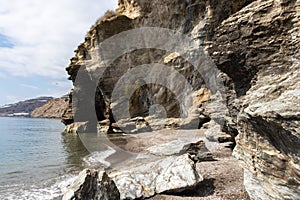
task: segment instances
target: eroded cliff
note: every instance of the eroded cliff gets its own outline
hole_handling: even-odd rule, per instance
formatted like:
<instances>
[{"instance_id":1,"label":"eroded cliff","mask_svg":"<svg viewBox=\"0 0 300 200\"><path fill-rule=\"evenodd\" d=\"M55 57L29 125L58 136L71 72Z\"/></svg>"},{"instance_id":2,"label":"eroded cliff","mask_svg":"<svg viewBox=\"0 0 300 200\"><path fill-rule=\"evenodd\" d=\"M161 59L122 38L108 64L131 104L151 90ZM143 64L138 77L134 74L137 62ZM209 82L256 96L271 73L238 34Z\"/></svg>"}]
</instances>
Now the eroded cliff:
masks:
<instances>
[{"instance_id":1,"label":"eroded cliff","mask_svg":"<svg viewBox=\"0 0 300 200\"><path fill-rule=\"evenodd\" d=\"M120 0L116 13L108 13L91 28L86 37L84 43L80 44L67 69L70 78L74 83L75 102L70 99L69 106L63 116L63 122L70 127L74 127L74 120L85 122L90 120L89 115L82 115L83 111L87 113L94 112L101 127L106 127L105 132L118 132L121 124L122 130L145 131L164 128L178 128L182 114L178 100L178 95L174 95L168 88L159 86L158 81L153 84L143 84L135 82L128 84L124 82L128 90L136 85L141 86L128 100L130 116L128 120L125 116L121 123L115 123L117 116L113 116L113 109L118 105L125 106L112 98L114 89L122 77L138 66L145 64L157 63L166 65L174 68L186 79L193 89L193 107L187 109L193 115L183 126L211 130L212 123L206 123L215 118L217 123L223 126L221 130L234 137L238 135L236 139L237 145L234 151L235 156L243 162L245 171L244 183L247 190L252 199L300 199L300 168L299 164L300 144L300 111L299 58L300 24L299 20L300 0L235 1L227 0L216 0L204 1L200 0L188 1L183 0L173 1ZM158 27L172 29L188 36L199 45L199 51L203 49L210 57L219 70L217 76L225 87L226 108L228 112L220 120L215 116L219 114L210 110L208 105L214 94L207 85L206 79L200 74L195 73L194 66L181 55L160 49L140 49L128 52L116 58L104 71L98 79L94 105L90 103L94 101L85 97L93 96L88 86L75 81L79 68L88 73L94 70L105 58L99 58L100 44L112 36L125 31L136 29L142 27ZM167 120L162 123L154 120L150 116L157 111ZM187 94L175 78L170 82L182 91L179 95L183 96ZM164 109L153 109L153 105L161 104ZM85 76L84 81L91 82L94 77ZM156 71L150 69L147 73L152 74ZM163 77L167 80L170 76Z\"/></svg>"},{"instance_id":2,"label":"eroded cliff","mask_svg":"<svg viewBox=\"0 0 300 200\"><path fill-rule=\"evenodd\" d=\"M299 97L300 81L299 61L300 23L300 1L270 1L257 1L227 19L216 31L211 51L212 56L220 69L230 77L234 84L234 90L241 107L237 116L239 134L237 140L237 146L234 153L236 157L243 161L245 169L245 182L246 188L253 199L300 199L300 167L299 163L300 147L300 132L299 125L300 101ZM231 102L230 107L234 107Z\"/></svg>"},{"instance_id":3,"label":"eroded cliff","mask_svg":"<svg viewBox=\"0 0 300 200\"><path fill-rule=\"evenodd\" d=\"M69 101L67 96L59 98L52 99L45 104L35 109L31 112L30 117L37 118L55 118L60 119L67 108L68 104Z\"/></svg>"},{"instance_id":4,"label":"eroded cliff","mask_svg":"<svg viewBox=\"0 0 300 200\"><path fill-rule=\"evenodd\" d=\"M127 30L132 30L141 27L158 27L171 29L187 35L200 45L199 48L206 48L210 43L214 34L214 29L225 19L252 1L247 0L238 2L234 1L169 1L158 1L119 1L119 7L115 13L110 13L98 20L88 33L84 43L80 44L67 69L70 79L74 82L79 68L85 68L92 71L92 67L103 61L98 54L99 48L99 44L112 36ZM76 109L71 110L71 105L63 116L63 122L68 125L74 122L73 116L78 116L83 111L93 112L96 111L98 121L102 121L109 120L111 124L115 122L111 112L112 106L115 102L111 102L112 93L119 79L125 74L135 67L144 64L158 63L170 66L176 69L189 83L193 88L194 91L207 88L203 77L195 72L195 67L184 58L161 49L142 49L138 49L120 56L113 61L105 70L99 80L96 97L96 109L93 105L89 107L90 101L84 97L91 96L90 91L82 85L75 85L74 95L78 96L78 101L74 102ZM149 84L134 93L130 101L130 113L131 117L135 117L140 116L145 117L149 115L149 110L153 104L163 104L167 117L178 117L180 114L177 98L168 88L158 87L158 80L153 84ZM201 122L209 120L208 114L203 109ZM172 81L180 88L182 85ZM186 90L182 89L181 93L183 94ZM79 104L84 106L81 108Z\"/></svg>"}]
</instances>

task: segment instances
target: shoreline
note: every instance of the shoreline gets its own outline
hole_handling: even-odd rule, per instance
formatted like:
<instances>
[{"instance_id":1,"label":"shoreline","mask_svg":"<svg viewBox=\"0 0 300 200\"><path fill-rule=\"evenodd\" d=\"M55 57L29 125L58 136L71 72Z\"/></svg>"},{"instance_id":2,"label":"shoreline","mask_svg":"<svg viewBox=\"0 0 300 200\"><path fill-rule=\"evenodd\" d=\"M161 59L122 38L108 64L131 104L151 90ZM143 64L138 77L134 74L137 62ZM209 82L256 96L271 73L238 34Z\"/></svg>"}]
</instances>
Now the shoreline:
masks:
<instances>
[{"instance_id":1,"label":"shoreline","mask_svg":"<svg viewBox=\"0 0 300 200\"><path fill-rule=\"evenodd\" d=\"M162 199L169 200L175 200L188 199L192 200L201 199L216 199L225 198L230 200L239 199L250 200L250 199L243 185L243 170L238 161L234 158L233 158L229 143L224 143L210 142L206 140L203 131L199 130L189 130L183 131L182 135L175 135L169 134L173 131L164 130L162 134L153 133L149 132L132 135L114 135L110 137L110 141L125 151L129 151L139 155L147 155L148 149L154 146L157 147L160 145L169 144L176 140L181 140L181 138L185 138L189 134L196 131L196 138L204 140L207 145L205 146L210 146L211 153L213 157L213 160L211 160L196 162L195 166L196 171L203 176L204 180L194 187L185 189L180 192L169 192L160 194L156 194L146 199L158 200ZM143 166L153 162L152 158L148 160L139 161L134 159L113 167L112 169L106 170L109 176L116 173L122 173L122 170L127 169L130 171L135 169L136 164ZM89 169L101 169L102 167L95 163L94 165L89 167ZM154 160L166 157L167 158L172 155L167 156L154 158ZM108 161L115 162L113 160L107 159L105 160ZM113 159L119 159L117 155ZM104 158L99 158L98 162ZM152 142L151 140L145 138L152 138ZM150 171L146 173L154 173ZM135 173L134 171L129 173Z\"/></svg>"}]
</instances>

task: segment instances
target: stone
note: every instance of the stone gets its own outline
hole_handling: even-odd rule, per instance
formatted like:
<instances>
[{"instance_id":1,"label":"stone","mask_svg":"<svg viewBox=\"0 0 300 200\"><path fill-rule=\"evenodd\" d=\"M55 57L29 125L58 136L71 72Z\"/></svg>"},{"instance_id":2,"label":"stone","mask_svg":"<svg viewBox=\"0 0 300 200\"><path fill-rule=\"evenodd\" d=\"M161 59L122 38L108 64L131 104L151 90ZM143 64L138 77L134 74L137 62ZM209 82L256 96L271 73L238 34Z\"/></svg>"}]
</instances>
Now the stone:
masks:
<instances>
[{"instance_id":1,"label":"stone","mask_svg":"<svg viewBox=\"0 0 300 200\"><path fill-rule=\"evenodd\" d=\"M99 44L108 38L121 32L129 30L138 27L158 27L167 28L187 34L192 33L193 37L202 45L204 39L207 44L212 40L213 30L226 18L231 14L236 12L254 0L244 0L237 2L233 0L222 1L218 0L206 3L201 0L192 1L181 1L175 2L172 0L163 1L155 0L150 3L145 0L138 1L120 0L115 14L100 19L90 29L85 38L84 43L80 44L75 51L75 55L70 61L67 71L70 76L69 79L75 82L75 78L80 67L84 68L88 65L87 70L93 70L99 63L99 57L96 53L99 48ZM196 91L194 100L197 105L209 100L210 96L210 91L204 86L205 84L200 75L194 73L193 66L181 57L175 52L167 52L157 49L141 49L122 56L114 61L114 62L105 72L102 77L97 77L99 80L98 90L96 94L96 108L97 120L100 121L108 119L113 120L112 108L119 104L126 98L119 98L113 102L111 98L114 87L121 77L136 66L147 63L160 63L168 65L175 68L180 72ZM150 85L144 85L130 97L130 117L148 117L151 106L158 104L162 105L166 112L168 118L180 118L181 113L177 98L169 89L158 86L154 84ZM78 84L74 86L74 92L78 98L74 104L72 113L72 98L69 102L69 107L63 116L63 120L66 125L74 123L73 114L75 115L83 110L86 112L95 112L95 108L91 106L87 109L85 108L80 108L79 103L86 106L91 103L86 98L89 87L79 86ZM193 117L186 122L185 128L198 128L199 124L197 123L199 116ZM179 85L176 78L171 85L177 85L177 89L181 91L179 96L186 96L186 90ZM132 129L133 132L144 131L149 131L148 127ZM134 87L136 83L126 83L126 89ZM115 112L122 113L124 106L120 106L120 109ZM193 111L197 111L197 108L192 108ZM161 127L159 124L155 129ZM115 122L111 121L111 125Z\"/></svg>"},{"instance_id":2,"label":"stone","mask_svg":"<svg viewBox=\"0 0 300 200\"><path fill-rule=\"evenodd\" d=\"M185 153L188 147L191 143L191 141L187 140L173 140L173 141L156 145L152 146L147 149L147 151L151 154L159 156L164 156L179 155Z\"/></svg>"},{"instance_id":3,"label":"stone","mask_svg":"<svg viewBox=\"0 0 300 200\"><path fill-rule=\"evenodd\" d=\"M124 119L120 120L116 123L113 123L112 126L113 129L120 129L120 131L130 134L135 134L145 132L150 132L152 131L151 127L150 127L148 122L142 117L135 117L137 118L128 119Z\"/></svg>"},{"instance_id":4,"label":"stone","mask_svg":"<svg viewBox=\"0 0 300 200\"><path fill-rule=\"evenodd\" d=\"M145 198L150 197L157 193L160 193L168 191L178 191L195 186L204 179L202 177L195 169L195 163L191 160L187 154L179 156L171 156L150 162L143 163L137 162L131 166L120 167L120 168L113 171L109 176L113 179L117 186L121 194L121 199L130 199Z\"/></svg>"},{"instance_id":5,"label":"stone","mask_svg":"<svg viewBox=\"0 0 300 200\"><path fill-rule=\"evenodd\" d=\"M64 97L53 99L49 101L44 105L41 105L43 106L37 108L31 112L30 117L37 118L55 118L60 119L64 113L67 108L68 104L68 100L69 101L67 96L64 96Z\"/></svg>"},{"instance_id":6,"label":"stone","mask_svg":"<svg viewBox=\"0 0 300 200\"><path fill-rule=\"evenodd\" d=\"M192 160L197 161L209 161L213 160L212 154L209 151L206 147L204 142L200 138L198 142L197 139L192 141L187 139L177 139L179 140L175 140L168 142L164 143L155 145L148 148L147 147L147 152L154 155L159 156L166 156L181 155L187 153L191 156Z\"/></svg>"},{"instance_id":7,"label":"stone","mask_svg":"<svg viewBox=\"0 0 300 200\"><path fill-rule=\"evenodd\" d=\"M88 122L76 122L71 124L70 124L66 126L63 132L67 133L78 134L80 132L85 132L83 131L88 130Z\"/></svg>"},{"instance_id":8,"label":"stone","mask_svg":"<svg viewBox=\"0 0 300 200\"><path fill-rule=\"evenodd\" d=\"M99 83L95 98L97 107L90 105L88 87L74 84L74 93L81 94L73 106L71 98L63 119L66 126L74 123L73 115L87 107L78 107L78 102L88 107L89 111L96 113L98 121L109 120L109 124L115 123L114 119L121 116L113 116L112 108L125 102L127 95L115 100L111 98L114 87L121 78L137 66L147 63L161 63L169 66L180 72L194 89L193 100L198 106L187 109L194 115L182 124L181 111L176 98L168 88L159 87L154 84L143 84L142 79L124 84L127 91L141 85L132 95L129 102L129 116L125 116L125 127L130 128L135 133L148 127L153 131L162 129L169 130L176 129L186 122L187 128L196 127L204 130L207 138L206 147L215 154L220 148L215 146L216 141L224 142L229 141L236 142L234 154L241 162L245 170L245 186L252 199L299 199L300 183L300 151L299 82L300 6L300 0L248 0L236 1L232 0L192 1L154 0L150 2L146 0L120 0L116 15L100 20L90 29L83 43L79 45L67 69L70 79L74 82L79 68L86 68L86 71L93 71L100 63L96 52L101 48L100 44L106 39L121 32L139 27L159 27L168 28L190 36L205 50L220 71L217 74L227 88L224 95L227 109L216 105L207 106L215 98L213 92L205 88L205 82L201 76L194 73L193 66L174 52L166 52L159 49L140 49L121 56L112 63L101 77L96 77ZM122 185L123 197L133 198L153 195L156 191L156 184L146 181L157 179L156 174L147 174L143 167L132 167L142 172L134 176L129 168L124 176L119 175L118 184ZM150 116L152 106L161 104L159 115L164 117ZM187 96L184 89L175 78L171 85L176 85L181 92L178 96ZM149 135L147 143L165 149L166 145L158 144ZM154 170L160 164L149 160L147 171ZM181 145L179 149L171 148L165 153L169 155L180 152ZM142 117L145 121L130 121L130 118ZM119 106L117 113L122 113L124 106ZM171 146L179 143L164 140ZM175 155L165 159L178 159ZM222 110L225 114L225 118L220 117ZM139 181L146 182L147 189Z\"/></svg>"},{"instance_id":9,"label":"stone","mask_svg":"<svg viewBox=\"0 0 300 200\"><path fill-rule=\"evenodd\" d=\"M193 160L197 162L210 161L214 161L213 155L212 154L208 149L204 141L200 141L186 145L184 149L186 149L185 152L189 154Z\"/></svg>"},{"instance_id":10,"label":"stone","mask_svg":"<svg viewBox=\"0 0 300 200\"><path fill-rule=\"evenodd\" d=\"M106 173L107 172L88 169L85 169L79 173L79 175L72 185L67 188L65 193L62 199L65 200L77 199L86 200L112 200L112 199L116 200L120 199L120 194L113 180L110 179Z\"/></svg>"}]
</instances>

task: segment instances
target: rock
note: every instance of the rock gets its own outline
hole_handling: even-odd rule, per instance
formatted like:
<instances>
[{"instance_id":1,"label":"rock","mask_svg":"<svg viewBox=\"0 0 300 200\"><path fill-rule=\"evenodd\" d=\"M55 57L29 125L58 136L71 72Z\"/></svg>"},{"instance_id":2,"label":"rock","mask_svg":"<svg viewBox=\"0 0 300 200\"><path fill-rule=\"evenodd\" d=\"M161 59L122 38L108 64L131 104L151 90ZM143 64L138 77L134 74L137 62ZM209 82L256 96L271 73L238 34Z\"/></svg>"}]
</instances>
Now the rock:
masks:
<instances>
[{"instance_id":1,"label":"rock","mask_svg":"<svg viewBox=\"0 0 300 200\"><path fill-rule=\"evenodd\" d=\"M199 142L189 144L185 146L186 151L185 152L191 155L191 158L195 161L199 162L206 161L214 161L213 155L212 154L208 149L203 141L197 141Z\"/></svg>"},{"instance_id":2,"label":"rock","mask_svg":"<svg viewBox=\"0 0 300 200\"><path fill-rule=\"evenodd\" d=\"M230 135L226 133L221 130L221 126L215 122L214 121L210 121L210 122L203 124L202 128L200 129L205 131L205 135L208 141L209 140L211 142L217 142L221 143L232 142L234 141L234 138Z\"/></svg>"},{"instance_id":3,"label":"rock","mask_svg":"<svg viewBox=\"0 0 300 200\"><path fill-rule=\"evenodd\" d=\"M99 171L95 170L86 169L79 173L78 178L74 181L72 185L68 187L63 197L63 200L79 199L84 200L116 200L120 199L120 194L113 180L110 179L107 174L103 171Z\"/></svg>"},{"instance_id":4,"label":"rock","mask_svg":"<svg viewBox=\"0 0 300 200\"><path fill-rule=\"evenodd\" d=\"M236 1L232 0L192 1L154 0L150 2L145 0L120 0L116 14L98 21L86 35L85 42L79 45L67 69L70 78L74 83L74 93L76 97L72 108L72 98L62 120L67 125L72 124L80 112L95 113L98 121L115 125L118 117L124 120L124 127L135 132L153 130L168 130L176 129L185 124L187 129L196 127L205 132L207 138L206 147L215 154L219 147L215 145L216 141L223 142L230 141L237 144L233 154L242 161L245 172L245 185L251 199L299 199L300 183L300 147L299 76L300 0L250 0ZM222 103L210 104L218 96L208 89L202 76L194 72L194 67L183 58L174 52L166 52L160 49L138 49L120 56L109 66L104 71L101 77L90 77L88 72L93 71L103 62L97 54L101 43L113 35L139 27L159 27L168 28L190 36L199 44L212 59L220 71L215 72L226 87L224 94L228 110L217 106ZM157 169L163 171L159 163L151 161L144 170L142 166L131 167L141 172L134 175L128 168L124 175L114 176L124 192L122 198L131 198L151 196L158 190L157 182L146 182L158 179ZM178 102L178 97L185 97L190 95L177 78L166 75L150 84L146 84L142 79L135 80L128 76L138 66L150 63L163 64L175 69L184 77L193 88L192 101L198 106L192 107L186 100L184 110ZM89 85L80 85L74 81L80 68L87 73L85 81L90 82L97 78L98 84L95 98L89 99L91 91ZM156 148L166 149L166 145L155 143L158 139L144 136L148 141L135 140L146 147L160 145ZM170 88L160 87L159 80L172 78L171 85L180 92L175 95ZM124 87L124 93L114 100L112 96L117 84ZM155 77L160 75L155 68L147 67L142 71ZM171 148L164 152L169 156L187 147L181 145L179 149ZM78 122L85 122L90 120L89 116L81 116ZM194 114L184 122L182 114ZM170 146L179 144L163 138ZM130 107L128 113L123 113L125 106ZM176 159L181 157L172 156L164 159ZM132 117L139 120L140 116L143 120L130 121ZM95 99L97 108L90 102ZM157 154L156 149L149 149ZM163 186L171 186L168 182ZM136 151L141 151L139 145ZM200 161L204 155L199 155ZM141 182L146 183L146 189ZM154 173L147 174L147 170Z\"/></svg>"},{"instance_id":5,"label":"rock","mask_svg":"<svg viewBox=\"0 0 300 200\"><path fill-rule=\"evenodd\" d=\"M63 97L59 98L53 99L49 101L44 105L33 110L31 114L30 113L30 117L37 118L61 118L63 114L67 108L68 104L68 97Z\"/></svg>"},{"instance_id":6,"label":"rock","mask_svg":"<svg viewBox=\"0 0 300 200\"><path fill-rule=\"evenodd\" d=\"M72 106L73 106L72 101L73 90L71 90L68 95L68 104L66 108L61 117L61 119L62 123L63 123L67 126L71 126L74 121Z\"/></svg>"},{"instance_id":7,"label":"rock","mask_svg":"<svg viewBox=\"0 0 300 200\"><path fill-rule=\"evenodd\" d=\"M213 160L212 154L209 151L206 147L204 142L202 140L196 141L177 139L179 140L174 140L170 142L160 144L149 147L147 150L148 153L158 156L164 156L181 155L186 153L190 153L189 154L194 161L209 161Z\"/></svg>"},{"instance_id":8,"label":"rock","mask_svg":"<svg viewBox=\"0 0 300 200\"><path fill-rule=\"evenodd\" d=\"M164 156L179 155L184 153L188 150L187 149L191 143L191 141L187 140L173 140L173 141L165 143L152 146L147 149L147 151L151 154L159 156Z\"/></svg>"},{"instance_id":9,"label":"rock","mask_svg":"<svg viewBox=\"0 0 300 200\"><path fill-rule=\"evenodd\" d=\"M124 167L112 172L109 176L114 180L121 194L121 199L128 199L145 198L150 197L157 193L160 193L168 191L178 191L195 186L195 185L203 180L202 176L195 171L195 163L191 160L187 154L179 156L172 156L146 163L135 163L135 165L131 166Z\"/></svg>"},{"instance_id":10,"label":"rock","mask_svg":"<svg viewBox=\"0 0 300 200\"><path fill-rule=\"evenodd\" d=\"M237 121L236 128L240 134L236 138L237 145L233 154L242 161L245 170L244 183L247 191L252 199L300 199L300 193L300 106L299 91L300 85L300 66L299 62L300 52L300 1L284 0L285 1L268 0L266 1L256 1L227 19L217 29L209 52L220 70L227 74L233 83L230 94L239 101L228 101L228 106L231 111L239 107L239 115L232 114L233 121Z\"/></svg>"},{"instance_id":11,"label":"rock","mask_svg":"<svg viewBox=\"0 0 300 200\"><path fill-rule=\"evenodd\" d=\"M236 12L254 0L244 0L237 2L233 0L222 1L218 0L211 1L206 3L201 0L192 1L180 1L176 2L172 0L163 1L155 0L150 3L144 0L136 1L120 0L115 14L100 19L90 29L85 38L85 42L79 45L75 51L75 55L71 60L67 70L71 80L75 83L75 78L80 67L83 68L87 67L87 71L92 70L100 64L99 57L96 53L98 51L100 43L106 39L121 32L140 27L157 27L168 28L186 34L192 34L196 41L200 44L208 44L212 39L214 29L225 19L231 14ZM161 87L157 83L143 85L141 82L137 83L128 81L122 85L129 91L137 85L142 86L132 94L129 101L130 115L125 117L120 116L126 105L122 105L125 95L115 101L112 98L112 93L117 83L123 75L129 72L137 66L148 63L160 63L173 67L180 72L191 85L196 92L194 96L194 103L202 104L210 99L210 92L205 86L203 78L193 70L193 66L174 52L167 52L157 49L140 49L124 55L115 60L113 64L109 67L101 77L96 77L99 82L98 88L96 94L96 113L98 121L109 119L113 123L116 116L112 116L112 107L116 108L118 115L121 119L125 119L139 117L147 117L152 107L159 103L165 110L166 118L178 118L182 115L177 96L186 96L186 88L179 88L183 85L178 83L178 79L173 80L172 85L177 85L177 89L181 93L175 96L170 89ZM74 87L74 93L78 98L74 104L72 113L72 99L69 103L69 107L63 116L63 122L68 125L74 122L74 114L80 113L83 109L86 112L95 112L95 107L87 105L91 104L89 99L87 99L89 87L76 84ZM197 117L193 117L186 122L185 128L198 128L199 112ZM152 71L150 68L149 73L155 74L156 70ZM140 130L147 131L150 130L146 127ZM140 129L132 129L135 133ZM159 124L154 130L161 127ZM193 108L192 112L198 110ZM115 105L119 105L119 110ZM80 107L81 104L85 106Z\"/></svg>"},{"instance_id":12,"label":"rock","mask_svg":"<svg viewBox=\"0 0 300 200\"><path fill-rule=\"evenodd\" d=\"M78 134L78 133L91 132L88 130L90 130L92 125L87 122L77 122L70 124L66 126L63 132L67 133Z\"/></svg>"},{"instance_id":13,"label":"rock","mask_svg":"<svg viewBox=\"0 0 300 200\"><path fill-rule=\"evenodd\" d=\"M112 128L115 129L122 129L119 131L122 131L129 134L135 134L145 132L150 132L152 131L151 127L150 127L148 122L142 117L135 117L137 118L128 119L124 119L120 120L116 123L112 124ZM118 130L114 131L117 132L117 131Z\"/></svg>"}]
</instances>

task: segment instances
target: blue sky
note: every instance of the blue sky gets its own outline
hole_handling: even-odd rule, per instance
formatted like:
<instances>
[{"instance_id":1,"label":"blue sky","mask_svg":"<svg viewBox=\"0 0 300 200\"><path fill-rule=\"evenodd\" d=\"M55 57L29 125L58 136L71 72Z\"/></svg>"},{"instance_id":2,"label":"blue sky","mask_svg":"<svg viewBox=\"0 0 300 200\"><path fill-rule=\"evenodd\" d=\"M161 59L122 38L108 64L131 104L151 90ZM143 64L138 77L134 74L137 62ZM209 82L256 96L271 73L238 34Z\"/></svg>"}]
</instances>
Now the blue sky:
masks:
<instances>
[{"instance_id":1,"label":"blue sky","mask_svg":"<svg viewBox=\"0 0 300 200\"><path fill-rule=\"evenodd\" d=\"M68 64L70 58L74 55L74 51L78 44L84 40L84 37L90 26L109 9L114 10L117 6L117 0L53 0L49 1L43 0L0 0L0 96L0 106L6 104L39 96L51 96L58 97L67 93L72 87L71 81L67 81L67 75L65 68Z\"/></svg>"}]
</instances>

